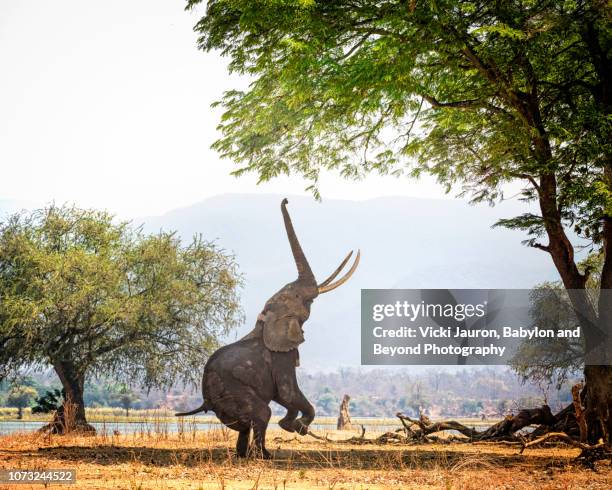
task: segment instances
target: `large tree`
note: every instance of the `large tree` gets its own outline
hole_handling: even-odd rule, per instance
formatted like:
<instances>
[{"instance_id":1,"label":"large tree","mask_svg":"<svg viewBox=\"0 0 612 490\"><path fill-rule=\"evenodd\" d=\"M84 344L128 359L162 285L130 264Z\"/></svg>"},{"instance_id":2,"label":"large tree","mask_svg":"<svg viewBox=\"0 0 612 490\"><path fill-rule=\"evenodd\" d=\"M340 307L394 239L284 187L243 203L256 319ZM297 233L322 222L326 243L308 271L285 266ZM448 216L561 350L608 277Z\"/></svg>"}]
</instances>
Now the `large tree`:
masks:
<instances>
[{"instance_id":1,"label":"large tree","mask_svg":"<svg viewBox=\"0 0 612 490\"><path fill-rule=\"evenodd\" d=\"M253 80L247 91L229 90L220 102L225 110L220 126L222 136L213 147L242 166L235 173L253 171L264 181L280 174L299 173L311 180L314 194L320 169L334 169L351 179L372 171L416 175L428 171L449 189L456 184L475 201L495 201L503 196L504 183L521 181L524 200L537 202L539 211L504 220L498 224L526 230L527 244L550 255L575 308L581 312L587 350L585 399L591 440L612 434L612 341L609 332L612 321L612 304L605 293L594 303L585 292L590 270L579 270L568 229L604 254L600 284L602 291L612 288L612 145L610 58L610 4L604 0L522 0L494 1L422 0L344 1L286 0L209 0L205 15L196 25L201 50L217 49L230 58L230 70L247 75ZM188 9L202 2L189 0Z\"/></svg>"},{"instance_id":2,"label":"large tree","mask_svg":"<svg viewBox=\"0 0 612 490\"><path fill-rule=\"evenodd\" d=\"M162 232L149 236L125 223L118 223L106 212L52 206L41 210L13 215L0 225L0 378L17 374L25 367L53 367L64 387L66 400L74 409L74 422L77 428L91 429L86 422L83 396L84 384L88 378L104 375L129 383L153 387L167 386L181 380L187 382L194 381L207 357L218 345L219 335L226 333L242 318L237 293L241 281L233 257L198 237L185 246L174 233ZM66 424L61 415L52 428L60 432Z\"/></svg>"}]
</instances>

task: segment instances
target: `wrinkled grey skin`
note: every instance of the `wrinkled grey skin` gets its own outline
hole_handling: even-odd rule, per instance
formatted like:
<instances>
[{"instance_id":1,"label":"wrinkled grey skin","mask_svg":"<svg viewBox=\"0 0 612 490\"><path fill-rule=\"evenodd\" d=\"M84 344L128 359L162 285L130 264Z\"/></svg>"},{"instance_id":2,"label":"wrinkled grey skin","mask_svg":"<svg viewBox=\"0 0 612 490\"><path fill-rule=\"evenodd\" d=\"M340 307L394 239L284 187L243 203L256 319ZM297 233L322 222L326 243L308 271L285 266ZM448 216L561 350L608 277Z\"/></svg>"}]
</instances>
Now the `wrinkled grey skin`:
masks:
<instances>
[{"instance_id":1,"label":"wrinkled grey skin","mask_svg":"<svg viewBox=\"0 0 612 490\"><path fill-rule=\"evenodd\" d=\"M253 446L259 456L269 458L270 454L265 447L265 434L271 414L269 403L274 401L286 408L288 413L278 422L282 429L305 436L315 415L314 409L298 387L295 367L299 365L298 345L304 341L302 325L309 318L311 304L318 294L334 288L346 281L358 263L359 255L349 274L339 281L320 290L295 234L286 206L286 199L280 204L287 233L298 271L298 278L281 289L268 300L258 318L254 329L243 338L216 351L209 359L204 370L202 386L204 401L202 406L190 412L177 414L181 416L212 410L226 426L239 432L237 444L237 456L244 457L248 455L250 432L253 428ZM327 285L347 262L350 255L323 285Z\"/></svg>"}]
</instances>

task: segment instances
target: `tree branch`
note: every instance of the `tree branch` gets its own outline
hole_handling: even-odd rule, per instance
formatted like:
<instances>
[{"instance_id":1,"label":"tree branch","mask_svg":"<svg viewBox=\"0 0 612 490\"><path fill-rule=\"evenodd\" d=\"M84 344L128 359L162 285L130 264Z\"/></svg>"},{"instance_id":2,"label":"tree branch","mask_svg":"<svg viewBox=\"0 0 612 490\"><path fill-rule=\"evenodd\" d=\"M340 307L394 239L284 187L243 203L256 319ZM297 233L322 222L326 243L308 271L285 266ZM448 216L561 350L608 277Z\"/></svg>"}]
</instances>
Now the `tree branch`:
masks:
<instances>
[{"instance_id":1,"label":"tree branch","mask_svg":"<svg viewBox=\"0 0 612 490\"><path fill-rule=\"evenodd\" d=\"M575 447L580 448L585 451L590 451L601 448L604 448L605 446L604 442L602 441L594 445L591 445L577 441L565 433L563 432L550 432L541 437L529 442L524 442L520 451L521 455L525 449L535 446L544 442L552 439L556 439L561 440Z\"/></svg>"},{"instance_id":2,"label":"tree branch","mask_svg":"<svg viewBox=\"0 0 612 490\"><path fill-rule=\"evenodd\" d=\"M549 246L546 246L536 242L535 242L530 245L530 246L534 248L542 250L546 252L550 253L551 251Z\"/></svg>"},{"instance_id":3,"label":"tree branch","mask_svg":"<svg viewBox=\"0 0 612 490\"><path fill-rule=\"evenodd\" d=\"M481 101L480 98L449 102L440 102L434 97L423 93L422 97L434 107L462 108L482 107L482 104L475 104Z\"/></svg>"}]
</instances>

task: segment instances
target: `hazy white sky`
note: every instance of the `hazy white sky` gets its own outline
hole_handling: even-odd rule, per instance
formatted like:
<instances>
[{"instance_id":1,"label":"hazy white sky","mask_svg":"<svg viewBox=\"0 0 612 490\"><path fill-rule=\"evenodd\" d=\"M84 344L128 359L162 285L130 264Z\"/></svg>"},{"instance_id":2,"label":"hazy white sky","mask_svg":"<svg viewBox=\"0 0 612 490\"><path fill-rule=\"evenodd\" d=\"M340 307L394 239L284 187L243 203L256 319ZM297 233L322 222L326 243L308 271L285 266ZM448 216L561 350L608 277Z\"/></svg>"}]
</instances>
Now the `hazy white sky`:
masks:
<instances>
[{"instance_id":1,"label":"hazy white sky","mask_svg":"<svg viewBox=\"0 0 612 490\"><path fill-rule=\"evenodd\" d=\"M192 27L201 13L184 12L185 1L176 0L30 0L26 1L0 0L0 160L2 167L0 199L18 199L40 204L52 201L105 208L125 216L158 214L224 192L304 193L306 182L296 177L257 186L255 176L231 177L228 173L236 167L229 161L221 160L209 147L216 137L215 129L221 111L210 109L210 103L219 98L223 90L244 85L244 80L228 77L224 60L217 55L198 52ZM321 187L323 197L361 199L387 195L407 195L423 197L443 197L442 189L430 180L413 181L372 176L363 182L346 182L332 175L325 175Z\"/></svg>"}]
</instances>

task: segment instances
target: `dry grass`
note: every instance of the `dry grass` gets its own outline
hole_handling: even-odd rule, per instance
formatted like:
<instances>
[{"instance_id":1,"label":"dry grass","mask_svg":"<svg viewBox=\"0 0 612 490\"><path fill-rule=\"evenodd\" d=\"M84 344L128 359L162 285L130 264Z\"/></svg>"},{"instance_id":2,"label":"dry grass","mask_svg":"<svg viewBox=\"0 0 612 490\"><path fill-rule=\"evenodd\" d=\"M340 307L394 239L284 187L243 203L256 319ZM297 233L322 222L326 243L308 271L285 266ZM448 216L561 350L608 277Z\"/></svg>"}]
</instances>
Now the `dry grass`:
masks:
<instances>
[{"instance_id":1,"label":"dry grass","mask_svg":"<svg viewBox=\"0 0 612 490\"><path fill-rule=\"evenodd\" d=\"M465 444L402 446L347 445L321 442L308 437L296 438L285 432L274 430L268 431L268 448L276 454L273 461L241 460L233 456L236 433L225 429L197 432L191 419L187 419L179 433L169 433L161 423L159 430L123 435L103 432L91 437L73 436L56 436L44 437L34 434L16 434L0 437L0 468L43 469L77 469L77 488L98 489L179 489L308 489L312 488L343 489L422 488L469 489L498 488L581 488L612 488L612 470L608 464L601 464L596 472L576 466L572 461L579 451L562 447L529 450L521 456L516 448L494 444L473 445ZM351 433L332 431L330 438L346 439ZM13 488L25 489L28 485L20 485Z\"/></svg>"}]
</instances>

